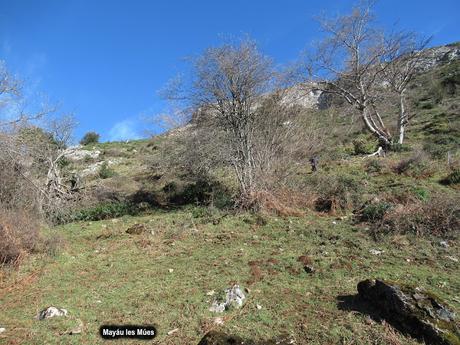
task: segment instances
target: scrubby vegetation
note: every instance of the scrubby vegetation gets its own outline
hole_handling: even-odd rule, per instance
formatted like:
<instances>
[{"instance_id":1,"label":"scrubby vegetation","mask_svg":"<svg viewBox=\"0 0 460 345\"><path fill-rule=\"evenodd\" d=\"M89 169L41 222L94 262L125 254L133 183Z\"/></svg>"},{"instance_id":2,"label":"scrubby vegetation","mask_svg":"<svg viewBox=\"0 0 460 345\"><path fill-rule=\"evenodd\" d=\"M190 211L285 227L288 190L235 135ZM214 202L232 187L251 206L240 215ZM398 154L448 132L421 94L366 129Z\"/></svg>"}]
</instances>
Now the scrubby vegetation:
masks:
<instances>
[{"instance_id":1,"label":"scrubby vegetation","mask_svg":"<svg viewBox=\"0 0 460 345\"><path fill-rule=\"evenodd\" d=\"M100 136L98 133L94 132L87 132L82 138L80 141L80 144L83 145L95 144L99 142Z\"/></svg>"},{"instance_id":2,"label":"scrubby vegetation","mask_svg":"<svg viewBox=\"0 0 460 345\"><path fill-rule=\"evenodd\" d=\"M70 121L52 122L41 128L30 118L0 126L0 265L0 297L2 304L0 327L29 330L14 333L11 344L74 343L100 344L97 328L102 323L156 323L160 332L156 344L196 344L204 333L216 327L262 341L285 333L300 344L417 344L416 340L375 319L352 298L358 280L373 277L422 285L439 294L456 311L460 311L459 250L460 218L459 171L460 121L458 114L460 98L459 58L447 55L424 68L422 54L407 60L408 48L414 45L401 39L406 49L379 47L373 40L370 52L388 60L389 75L370 65L362 66L358 60L353 71L343 69L330 80L302 80L274 66L253 41L245 40L209 49L194 62L190 84L186 85L186 95L168 95L182 101L186 121L176 128L144 140L99 143L99 134L89 131L79 143L85 147L69 147ZM208 309L213 298L235 281L245 287L249 302L241 309L231 309L220 319ZM31 317L42 307L56 304L69 308L72 318L39 323ZM410 62L411 74L407 82L398 83L396 69ZM357 12L334 24L371 23ZM358 79L373 77L377 82L358 92L352 85ZM321 96L304 103L298 101L298 91L311 95L321 91ZM69 336L69 329L83 323L83 334ZM343 45L334 34L324 43Z\"/></svg>"}]
</instances>

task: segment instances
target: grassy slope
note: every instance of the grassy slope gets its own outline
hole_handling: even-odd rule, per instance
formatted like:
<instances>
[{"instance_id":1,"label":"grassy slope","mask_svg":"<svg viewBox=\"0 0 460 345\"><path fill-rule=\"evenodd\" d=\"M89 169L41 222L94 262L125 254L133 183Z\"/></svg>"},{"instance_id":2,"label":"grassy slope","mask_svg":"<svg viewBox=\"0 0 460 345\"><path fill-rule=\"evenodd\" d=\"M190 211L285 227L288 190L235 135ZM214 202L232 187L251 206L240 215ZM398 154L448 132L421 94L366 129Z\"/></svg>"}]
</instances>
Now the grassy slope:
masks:
<instances>
[{"instance_id":1,"label":"grassy slope","mask_svg":"<svg viewBox=\"0 0 460 345\"><path fill-rule=\"evenodd\" d=\"M252 215L227 216L217 225L213 225L212 219L218 219L220 214L194 219L190 209L168 213L157 212L137 218L127 217L114 221L71 224L58 229L66 238L67 248L56 257L33 257L16 272L2 282L0 293L2 304L0 324L8 329L0 338L0 343L17 344L92 344L103 343L98 337L98 327L104 323L155 323L159 328L158 344L195 344L206 331L212 328L215 315L208 311L212 298L206 295L209 290L221 291L235 281L250 289L246 306L241 310L225 311L222 329L236 334L264 339L286 333L296 339L298 344L387 344L394 338L402 344L413 344L417 342L395 333L384 324L367 324L363 315L340 308L340 296L355 295L357 281L370 277L380 277L420 285L433 291L448 301L456 311L460 311L459 265L445 256L460 256L459 248L454 243L447 249L441 248L437 241L406 236L389 237L375 244L366 231L347 222L314 215L303 218L269 219L267 225L257 225ZM71 318L40 321L32 319L40 310L50 304L69 309ZM145 223L154 234L128 235L123 231L134 222ZM317 270L314 274L305 273L296 258L305 254L310 255ZM78 335L59 335L79 324L80 319L84 325L83 333ZM385 250L381 256L371 255L368 250L375 248ZM175 328L180 330L169 337L166 333Z\"/></svg>"},{"instance_id":2,"label":"grassy slope","mask_svg":"<svg viewBox=\"0 0 460 345\"><path fill-rule=\"evenodd\" d=\"M339 296L355 294L357 281L371 277L380 277L420 285L443 297L456 311L460 313L460 265L445 256L460 257L458 241L452 241L448 249L439 247L439 239L417 238L410 236L387 236L380 242L374 242L365 227L351 222L312 212L301 218L268 218L268 225L258 225L254 217L248 214L225 216L217 226L212 221L222 216L217 211L210 216L193 218L199 213L195 207L164 212L157 211L138 217L125 217L115 220L75 223L49 230L64 235L66 245L57 256L35 255L28 257L20 268L0 276L0 326L7 329L0 337L0 344L99 344L98 327L104 323L153 323L158 326L159 336L154 344L195 344L208 329L218 327L235 334L264 340L287 332L300 344L415 344L414 340L397 333L383 323L366 322L364 314L342 309ZM331 144L337 158L327 158L321 161L321 169L325 175L347 176L361 186L359 193L365 200L383 194L395 195L403 190L419 197L420 191L458 194L458 188L444 187L437 182L446 175L445 150L458 149L458 94L446 95L438 88L443 76L458 73L459 67L449 65L417 79L425 92L412 94L413 107L418 113L408 130L408 144L413 147L435 148L441 160L431 162L433 173L430 177L414 178L393 173L390 167L412 152L394 153L381 161L384 167L381 173L365 173L366 161L359 157L349 155L350 141L336 148ZM150 179L156 172L147 169L142 157L151 154L153 163L161 163L163 150L168 146L168 137L158 137L150 144L145 141L99 144L94 147L104 152L99 160L120 159L112 167L117 174L109 179L88 178L89 185L103 185L125 196L145 187L160 195L163 186L175 179L174 172L160 171L160 179ZM215 315L208 311L213 298L206 295L209 290L221 291L235 281L250 289L246 306L241 310L232 310L222 315ZM71 316L65 319L35 320L34 316L49 304L67 308ZM124 232L128 226L137 222L146 224L155 234L129 235ZM318 271L313 274L305 273L296 258L305 254L310 255ZM308 167L302 167L299 179L308 186L314 183L313 176L306 174ZM85 325L81 335L59 335L78 325L80 321ZM212 325L216 316L224 316L224 326ZM382 249L386 252L380 256L371 255L368 249ZM81 169L90 162L80 162L71 167ZM180 329L169 337L166 332L176 328ZM427 123L433 118L439 119L434 126Z\"/></svg>"}]
</instances>

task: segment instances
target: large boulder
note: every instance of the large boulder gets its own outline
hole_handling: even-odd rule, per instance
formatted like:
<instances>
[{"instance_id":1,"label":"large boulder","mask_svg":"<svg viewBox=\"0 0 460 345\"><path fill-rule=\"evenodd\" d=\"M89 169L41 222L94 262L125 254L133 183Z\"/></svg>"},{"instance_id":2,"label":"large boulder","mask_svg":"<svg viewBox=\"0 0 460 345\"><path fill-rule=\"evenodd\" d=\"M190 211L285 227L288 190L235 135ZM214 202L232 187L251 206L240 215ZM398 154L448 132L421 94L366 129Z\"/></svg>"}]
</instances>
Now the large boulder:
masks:
<instances>
[{"instance_id":1,"label":"large boulder","mask_svg":"<svg viewBox=\"0 0 460 345\"><path fill-rule=\"evenodd\" d=\"M417 338L422 339L428 344L445 345L460 345L460 333L455 318L454 312L448 308L446 304L434 295L416 287L407 286L378 280L366 280L360 282L357 287L359 296L379 310L381 315L397 328Z\"/></svg>"}]
</instances>

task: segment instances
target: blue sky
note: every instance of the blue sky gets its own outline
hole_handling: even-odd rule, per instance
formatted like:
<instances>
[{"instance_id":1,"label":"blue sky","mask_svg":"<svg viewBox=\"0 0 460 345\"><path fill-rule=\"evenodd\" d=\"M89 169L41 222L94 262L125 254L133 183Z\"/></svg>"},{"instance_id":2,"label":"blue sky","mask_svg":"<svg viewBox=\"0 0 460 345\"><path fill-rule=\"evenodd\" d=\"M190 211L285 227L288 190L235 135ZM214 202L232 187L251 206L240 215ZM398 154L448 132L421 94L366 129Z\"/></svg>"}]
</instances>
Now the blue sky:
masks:
<instances>
[{"instance_id":1,"label":"blue sky","mask_svg":"<svg viewBox=\"0 0 460 345\"><path fill-rule=\"evenodd\" d=\"M301 51L320 35L313 17L322 13L333 15L347 12L354 2L350 1L266 0L234 0L228 1L206 0L149 0L0 0L0 60L5 60L9 69L26 82L25 90L29 98L46 97L51 102L60 104L61 111L74 113L79 123L76 133L77 140L88 130L98 131L104 140L122 140L144 136L148 125L143 119L162 111L165 105L157 93L169 80L187 67L183 57L199 54L206 46L218 44L222 37L248 34L259 42L261 49L278 63L285 63L295 59ZM425 1L381 0L376 4L376 13L381 24L388 27L398 22L400 27L433 36L432 46L460 40L460 0Z\"/></svg>"}]
</instances>

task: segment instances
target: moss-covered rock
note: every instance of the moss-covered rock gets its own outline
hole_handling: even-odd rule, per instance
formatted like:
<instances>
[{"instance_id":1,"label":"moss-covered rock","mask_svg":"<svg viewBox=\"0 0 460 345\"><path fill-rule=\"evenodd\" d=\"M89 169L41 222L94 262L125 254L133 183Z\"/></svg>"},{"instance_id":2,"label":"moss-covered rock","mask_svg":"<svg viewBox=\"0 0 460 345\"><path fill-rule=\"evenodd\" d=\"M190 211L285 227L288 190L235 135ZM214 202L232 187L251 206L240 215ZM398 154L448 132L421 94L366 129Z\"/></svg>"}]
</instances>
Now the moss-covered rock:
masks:
<instances>
[{"instance_id":1,"label":"moss-covered rock","mask_svg":"<svg viewBox=\"0 0 460 345\"><path fill-rule=\"evenodd\" d=\"M417 338L422 339L428 344L445 345L460 345L460 332L456 324L455 315L440 298L430 293L419 288L415 287L377 280L366 280L360 282L357 287L360 297L372 304L374 307L378 308L383 317L387 319L390 323L400 330L408 333Z\"/></svg>"}]
</instances>

